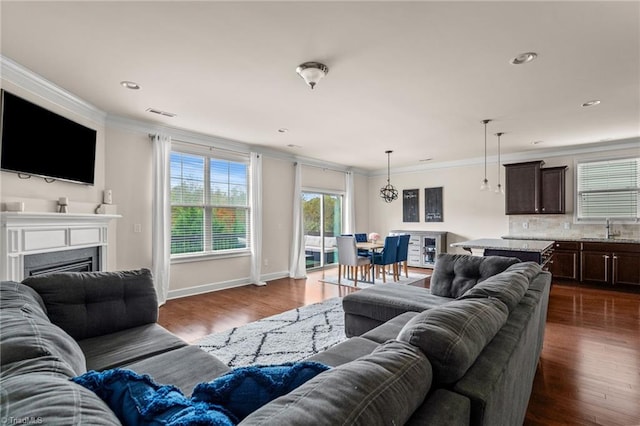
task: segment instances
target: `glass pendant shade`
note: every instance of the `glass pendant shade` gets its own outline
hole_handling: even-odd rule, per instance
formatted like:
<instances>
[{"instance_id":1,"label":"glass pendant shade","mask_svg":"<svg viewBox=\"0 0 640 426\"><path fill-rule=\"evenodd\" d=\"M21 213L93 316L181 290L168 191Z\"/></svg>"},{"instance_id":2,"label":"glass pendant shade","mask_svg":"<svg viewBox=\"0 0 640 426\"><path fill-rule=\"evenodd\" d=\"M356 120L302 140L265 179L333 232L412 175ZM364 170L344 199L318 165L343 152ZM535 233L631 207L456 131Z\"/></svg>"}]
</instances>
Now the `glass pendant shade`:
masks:
<instances>
[{"instance_id":1,"label":"glass pendant shade","mask_svg":"<svg viewBox=\"0 0 640 426\"><path fill-rule=\"evenodd\" d=\"M296 71L313 90L315 86L327 73L329 69L326 65L316 62L306 62L297 67Z\"/></svg>"}]
</instances>

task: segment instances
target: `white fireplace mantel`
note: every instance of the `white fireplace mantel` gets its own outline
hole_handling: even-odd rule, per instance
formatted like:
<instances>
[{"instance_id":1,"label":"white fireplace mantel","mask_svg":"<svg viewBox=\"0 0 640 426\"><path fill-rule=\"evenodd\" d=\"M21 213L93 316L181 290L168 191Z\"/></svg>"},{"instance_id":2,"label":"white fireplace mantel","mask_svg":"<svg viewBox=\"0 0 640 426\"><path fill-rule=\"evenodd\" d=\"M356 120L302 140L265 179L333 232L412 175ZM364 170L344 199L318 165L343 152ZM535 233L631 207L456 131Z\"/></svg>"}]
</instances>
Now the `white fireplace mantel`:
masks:
<instances>
[{"instance_id":1,"label":"white fireplace mantel","mask_svg":"<svg viewBox=\"0 0 640 426\"><path fill-rule=\"evenodd\" d=\"M107 264L108 222L122 216L113 214L81 214L34 212L0 212L0 228L1 251L0 260L1 264L0 279L5 280L21 281L24 277L24 257L33 254L53 252L91 247L99 247L101 269Z\"/></svg>"}]
</instances>

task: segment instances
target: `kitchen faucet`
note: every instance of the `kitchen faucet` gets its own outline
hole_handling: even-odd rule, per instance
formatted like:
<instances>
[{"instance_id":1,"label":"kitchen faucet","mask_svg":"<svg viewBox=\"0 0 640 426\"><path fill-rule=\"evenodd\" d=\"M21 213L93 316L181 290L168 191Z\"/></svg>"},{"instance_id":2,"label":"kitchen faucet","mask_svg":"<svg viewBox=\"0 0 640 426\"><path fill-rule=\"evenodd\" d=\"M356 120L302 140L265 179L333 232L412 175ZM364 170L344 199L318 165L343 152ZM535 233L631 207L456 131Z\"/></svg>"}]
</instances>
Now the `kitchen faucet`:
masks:
<instances>
[{"instance_id":1,"label":"kitchen faucet","mask_svg":"<svg viewBox=\"0 0 640 426\"><path fill-rule=\"evenodd\" d=\"M605 232L605 237L606 239L610 239L614 237L615 236L619 235L619 234L612 232L612 221L608 218L606 219Z\"/></svg>"}]
</instances>

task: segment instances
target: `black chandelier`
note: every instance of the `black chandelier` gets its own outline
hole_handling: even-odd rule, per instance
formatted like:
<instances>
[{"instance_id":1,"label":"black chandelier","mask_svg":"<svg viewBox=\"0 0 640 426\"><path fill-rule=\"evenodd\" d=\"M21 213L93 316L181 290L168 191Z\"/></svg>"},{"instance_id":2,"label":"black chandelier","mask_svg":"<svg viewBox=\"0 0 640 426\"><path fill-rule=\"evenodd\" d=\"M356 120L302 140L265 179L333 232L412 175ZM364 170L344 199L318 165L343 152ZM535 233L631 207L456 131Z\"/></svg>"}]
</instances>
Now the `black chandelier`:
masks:
<instances>
[{"instance_id":1,"label":"black chandelier","mask_svg":"<svg viewBox=\"0 0 640 426\"><path fill-rule=\"evenodd\" d=\"M394 151L388 150L384 152L388 155L388 170L387 185L380 189L380 196L385 202L390 203L398 198L398 191L390 183L390 154Z\"/></svg>"}]
</instances>

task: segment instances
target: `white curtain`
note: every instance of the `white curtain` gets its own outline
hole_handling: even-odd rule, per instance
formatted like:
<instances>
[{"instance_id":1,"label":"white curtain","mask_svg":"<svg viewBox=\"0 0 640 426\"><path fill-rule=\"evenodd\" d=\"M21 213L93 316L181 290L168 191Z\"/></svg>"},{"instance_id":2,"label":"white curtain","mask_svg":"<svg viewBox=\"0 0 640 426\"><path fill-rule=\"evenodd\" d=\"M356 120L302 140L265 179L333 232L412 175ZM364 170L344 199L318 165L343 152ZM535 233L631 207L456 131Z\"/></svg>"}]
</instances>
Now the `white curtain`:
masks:
<instances>
[{"instance_id":1,"label":"white curtain","mask_svg":"<svg viewBox=\"0 0 640 426\"><path fill-rule=\"evenodd\" d=\"M301 167L300 163L295 163L294 193L293 202L293 233L291 248L290 270L289 274L291 278L297 279L306 277L305 253L304 246L304 235L302 211Z\"/></svg>"},{"instance_id":2,"label":"white curtain","mask_svg":"<svg viewBox=\"0 0 640 426\"><path fill-rule=\"evenodd\" d=\"M170 249L171 233L170 228L171 220L170 197L170 169L171 137L158 134L152 137L153 145L153 193L152 212L153 216L152 225L152 271L159 305L165 304L168 295L170 274Z\"/></svg>"},{"instance_id":3,"label":"white curtain","mask_svg":"<svg viewBox=\"0 0 640 426\"><path fill-rule=\"evenodd\" d=\"M351 234L356 233L355 224L355 211L354 172L345 172L345 185L346 189L345 200L345 228L342 233Z\"/></svg>"},{"instance_id":4,"label":"white curtain","mask_svg":"<svg viewBox=\"0 0 640 426\"><path fill-rule=\"evenodd\" d=\"M256 285L266 285L266 282L261 280L262 244L262 159L260 154L251 152L250 177L250 183L251 197L250 201L251 219L250 229L251 237L251 269L250 278L252 283Z\"/></svg>"}]
</instances>

